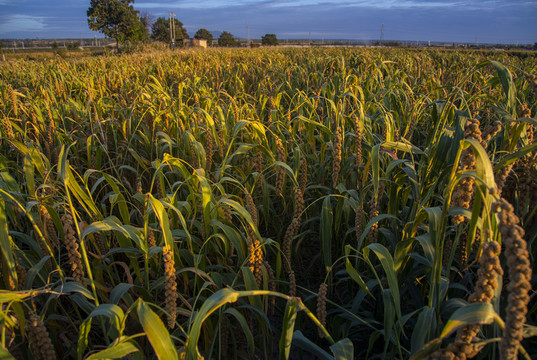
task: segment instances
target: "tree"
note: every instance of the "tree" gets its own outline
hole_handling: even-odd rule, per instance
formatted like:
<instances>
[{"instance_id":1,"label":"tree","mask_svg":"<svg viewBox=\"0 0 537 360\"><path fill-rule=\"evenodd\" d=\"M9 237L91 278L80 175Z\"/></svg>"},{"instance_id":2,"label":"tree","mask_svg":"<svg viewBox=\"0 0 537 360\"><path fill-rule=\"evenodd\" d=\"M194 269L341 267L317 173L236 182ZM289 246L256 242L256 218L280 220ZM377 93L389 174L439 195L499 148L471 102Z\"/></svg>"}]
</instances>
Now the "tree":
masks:
<instances>
[{"instance_id":1,"label":"tree","mask_svg":"<svg viewBox=\"0 0 537 360\"><path fill-rule=\"evenodd\" d=\"M148 12L146 11L142 12L141 12L139 16L141 24L146 28L149 33L151 31L151 27L154 22L154 16Z\"/></svg>"},{"instance_id":2,"label":"tree","mask_svg":"<svg viewBox=\"0 0 537 360\"><path fill-rule=\"evenodd\" d=\"M170 43L170 27L169 20L163 17L159 17L151 26L151 36L152 40L157 41L161 41L166 43ZM176 39L188 38L189 36L187 32L184 28L182 22L174 18L175 27Z\"/></svg>"},{"instance_id":3,"label":"tree","mask_svg":"<svg viewBox=\"0 0 537 360\"><path fill-rule=\"evenodd\" d=\"M80 45L81 44L77 41L75 42L74 42L67 44L67 49L71 51L77 51L79 49Z\"/></svg>"},{"instance_id":4,"label":"tree","mask_svg":"<svg viewBox=\"0 0 537 360\"><path fill-rule=\"evenodd\" d=\"M199 39L206 39L209 46L212 44L213 38L212 34L206 29L204 28L202 28L198 30L194 36L194 38Z\"/></svg>"},{"instance_id":5,"label":"tree","mask_svg":"<svg viewBox=\"0 0 537 360\"><path fill-rule=\"evenodd\" d=\"M237 42L231 33L227 32L228 31L223 31L219 37L218 41L218 45L221 46L237 46Z\"/></svg>"},{"instance_id":6,"label":"tree","mask_svg":"<svg viewBox=\"0 0 537 360\"><path fill-rule=\"evenodd\" d=\"M90 5L87 11L89 29L96 31L100 31L108 37L116 39L118 49L120 44L128 41L135 42L146 39L148 35L147 30L141 22L138 16L138 12L130 4L134 0L91 0Z\"/></svg>"},{"instance_id":7,"label":"tree","mask_svg":"<svg viewBox=\"0 0 537 360\"><path fill-rule=\"evenodd\" d=\"M262 38L262 45L264 45L273 46L278 45L278 41L276 35L274 34L265 34Z\"/></svg>"}]
</instances>

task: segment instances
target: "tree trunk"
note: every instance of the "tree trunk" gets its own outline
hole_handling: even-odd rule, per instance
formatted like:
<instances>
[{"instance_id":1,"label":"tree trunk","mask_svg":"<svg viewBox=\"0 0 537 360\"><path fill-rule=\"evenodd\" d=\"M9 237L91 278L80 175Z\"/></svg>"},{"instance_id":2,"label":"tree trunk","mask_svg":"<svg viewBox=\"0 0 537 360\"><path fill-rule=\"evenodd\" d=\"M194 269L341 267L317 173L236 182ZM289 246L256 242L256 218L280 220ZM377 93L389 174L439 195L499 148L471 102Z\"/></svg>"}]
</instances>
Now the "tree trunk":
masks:
<instances>
[{"instance_id":1,"label":"tree trunk","mask_svg":"<svg viewBox=\"0 0 537 360\"><path fill-rule=\"evenodd\" d=\"M116 49L118 54L119 52L119 31L117 25L115 31L116 35L116 38L115 36L116 42Z\"/></svg>"}]
</instances>

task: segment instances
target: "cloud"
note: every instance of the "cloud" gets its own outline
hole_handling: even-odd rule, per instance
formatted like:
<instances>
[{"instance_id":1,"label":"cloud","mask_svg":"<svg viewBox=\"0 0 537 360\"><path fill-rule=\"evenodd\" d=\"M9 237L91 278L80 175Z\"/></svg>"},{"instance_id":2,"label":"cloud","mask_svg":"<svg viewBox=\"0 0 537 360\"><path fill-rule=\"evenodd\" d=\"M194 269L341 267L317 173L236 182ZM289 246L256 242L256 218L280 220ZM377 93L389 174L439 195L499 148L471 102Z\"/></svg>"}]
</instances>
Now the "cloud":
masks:
<instances>
[{"instance_id":1,"label":"cloud","mask_svg":"<svg viewBox=\"0 0 537 360\"><path fill-rule=\"evenodd\" d=\"M375 1L365 0L279 0L272 1L262 0L231 0L223 2L216 0L203 1L189 0L180 1L177 0L150 2L136 2L134 7L148 9L217 9L237 7L278 8L305 7L321 7L325 6L340 7L351 7L384 9L435 8L483 9L492 7L515 6L535 6L537 1L521 0L508 1L488 0L479 1L475 0L449 0L445 1L437 0L379 0Z\"/></svg>"},{"instance_id":2,"label":"cloud","mask_svg":"<svg viewBox=\"0 0 537 360\"><path fill-rule=\"evenodd\" d=\"M40 31L46 29L45 21L45 17L27 15L23 14L11 14L13 15L3 16L0 19L0 35L7 33L15 32L32 31Z\"/></svg>"}]
</instances>

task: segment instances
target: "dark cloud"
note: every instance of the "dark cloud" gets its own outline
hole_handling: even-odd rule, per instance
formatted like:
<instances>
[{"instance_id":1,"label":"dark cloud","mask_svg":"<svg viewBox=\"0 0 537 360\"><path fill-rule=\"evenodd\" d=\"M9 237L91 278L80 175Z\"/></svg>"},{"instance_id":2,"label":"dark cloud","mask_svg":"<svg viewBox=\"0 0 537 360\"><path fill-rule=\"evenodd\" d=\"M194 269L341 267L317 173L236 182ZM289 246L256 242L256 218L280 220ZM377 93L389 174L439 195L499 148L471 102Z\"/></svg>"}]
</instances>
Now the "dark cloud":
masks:
<instances>
[{"instance_id":1,"label":"dark cloud","mask_svg":"<svg viewBox=\"0 0 537 360\"><path fill-rule=\"evenodd\" d=\"M345 0L283 0L275 1L233 0L224 2L216 0L203 1L189 0L162 0L157 2L140 0L134 4L135 8L159 16L168 16L168 11L173 11L191 34L201 27L216 31L226 30L238 37L246 37L246 25L248 21L250 38L259 38L266 33L275 33L281 38L307 38L311 32L312 38L339 39L376 39L380 37L380 28L384 23L384 39L405 40L471 42L532 43L537 42L537 1L514 0L510 1L406 0L349 1ZM94 36L87 26L86 12L89 0L63 1L53 0L48 2L24 0L20 1L0 0L0 37L65 37Z\"/></svg>"}]
</instances>

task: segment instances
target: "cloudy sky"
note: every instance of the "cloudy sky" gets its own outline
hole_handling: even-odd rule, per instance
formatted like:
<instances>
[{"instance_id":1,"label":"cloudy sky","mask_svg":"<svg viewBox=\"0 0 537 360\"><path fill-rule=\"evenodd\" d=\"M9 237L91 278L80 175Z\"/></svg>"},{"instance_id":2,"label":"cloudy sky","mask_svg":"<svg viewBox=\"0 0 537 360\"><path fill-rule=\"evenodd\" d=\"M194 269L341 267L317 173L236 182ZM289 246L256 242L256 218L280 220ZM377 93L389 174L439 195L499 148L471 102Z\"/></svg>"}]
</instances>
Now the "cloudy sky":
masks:
<instances>
[{"instance_id":1,"label":"cloudy sky","mask_svg":"<svg viewBox=\"0 0 537 360\"><path fill-rule=\"evenodd\" d=\"M280 38L307 38L311 35L311 39L355 39L359 40L378 39L384 23L384 40L394 40L429 41L530 44L537 42L537 0L376 0L372 1L326 0L233 0L229 1L207 0L136 0L134 6L137 10L144 11L156 17L167 16L169 11L174 11L191 36L200 28L206 28L212 31L227 31L240 38L246 38L248 24L250 38L259 38L266 33L274 33ZM102 37L102 34L93 32L88 29L86 13L90 0L0 0L0 38L61 38Z\"/></svg>"}]
</instances>

